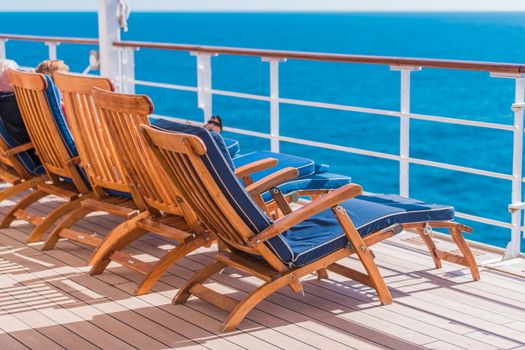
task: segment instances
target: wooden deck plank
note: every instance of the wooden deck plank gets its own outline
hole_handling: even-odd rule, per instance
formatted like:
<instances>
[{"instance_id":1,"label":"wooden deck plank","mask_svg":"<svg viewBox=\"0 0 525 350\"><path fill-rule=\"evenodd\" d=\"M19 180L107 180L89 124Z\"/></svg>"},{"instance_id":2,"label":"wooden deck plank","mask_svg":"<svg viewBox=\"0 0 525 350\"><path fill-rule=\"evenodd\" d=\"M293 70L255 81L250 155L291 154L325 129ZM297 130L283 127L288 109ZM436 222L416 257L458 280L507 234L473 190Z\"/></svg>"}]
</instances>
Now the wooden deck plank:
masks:
<instances>
[{"instance_id":1,"label":"wooden deck plank","mask_svg":"<svg viewBox=\"0 0 525 350\"><path fill-rule=\"evenodd\" d=\"M64 334L80 340L84 348L109 346L114 338L121 347L129 348L135 336L138 348L164 348L175 347L224 349L235 348L305 348L308 344L317 348L351 348L366 349L391 348L405 349L414 348L448 349L461 348L491 349L500 348L520 348L525 342L523 331L525 279L492 270L483 269L481 282L471 282L467 269L444 262L443 270L435 270L429 256L410 235L395 237L391 243L380 243L373 251L394 297L394 304L386 307L379 306L374 290L331 273L329 280L319 281L312 277L305 282L305 297L284 289L262 302L233 333L221 334L218 329L226 313L192 298L187 304L174 306L170 302L177 289L196 269L211 261L214 249L201 249L171 268L150 294L138 298L131 295L141 275L112 263L104 274L94 277L85 274L90 269L84 265L91 251L75 243L62 240L56 250L40 252L38 243L28 246L24 243L32 226L20 222L11 229L0 230L0 337L5 334L16 349L44 344L54 348L70 347L70 340L60 339ZM228 269L210 282L212 287L229 293L238 300L260 282ZM148 235L131 245L128 252L153 261L170 246L169 240ZM121 221L113 216L97 215L83 220L75 229L104 234ZM37 214L46 212L57 203L50 197L30 210ZM99 330L101 337L82 338L87 329ZM524 262L512 266L512 272L525 268ZM355 259L345 259L344 264L357 266ZM5 202L0 205L0 213L8 209ZM4 319L10 323L3 327Z\"/></svg>"}]
</instances>

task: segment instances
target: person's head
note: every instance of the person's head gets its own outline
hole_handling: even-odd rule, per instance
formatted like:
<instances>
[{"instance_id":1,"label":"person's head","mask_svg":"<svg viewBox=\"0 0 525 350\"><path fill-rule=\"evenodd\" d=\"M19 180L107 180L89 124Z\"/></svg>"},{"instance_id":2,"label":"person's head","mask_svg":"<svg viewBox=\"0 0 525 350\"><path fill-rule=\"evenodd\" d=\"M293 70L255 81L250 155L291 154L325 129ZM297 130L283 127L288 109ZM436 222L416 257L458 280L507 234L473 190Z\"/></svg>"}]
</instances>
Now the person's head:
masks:
<instances>
[{"instance_id":1,"label":"person's head","mask_svg":"<svg viewBox=\"0 0 525 350\"><path fill-rule=\"evenodd\" d=\"M69 72L69 67L65 64L63 60L44 60L39 64L35 70L36 73L44 74L49 75L52 79L55 72L61 72L65 73Z\"/></svg>"},{"instance_id":2,"label":"person's head","mask_svg":"<svg viewBox=\"0 0 525 350\"><path fill-rule=\"evenodd\" d=\"M7 73L8 69L17 69L18 67L17 63L15 61L7 59L0 59L0 92L13 92L13 87L10 82Z\"/></svg>"},{"instance_id":3,"label":"person's head","mask_svg":"<svg viewBox=\"0 0 525 350\"><path fill-rule=\"evenodd\" d=\"M214 116L212 116L204 126L207 129L211 131L214 131L218 133L221 133L223 128L222 121L220 117L221 116L216 115Z\"/></svg>"}]
</instances>

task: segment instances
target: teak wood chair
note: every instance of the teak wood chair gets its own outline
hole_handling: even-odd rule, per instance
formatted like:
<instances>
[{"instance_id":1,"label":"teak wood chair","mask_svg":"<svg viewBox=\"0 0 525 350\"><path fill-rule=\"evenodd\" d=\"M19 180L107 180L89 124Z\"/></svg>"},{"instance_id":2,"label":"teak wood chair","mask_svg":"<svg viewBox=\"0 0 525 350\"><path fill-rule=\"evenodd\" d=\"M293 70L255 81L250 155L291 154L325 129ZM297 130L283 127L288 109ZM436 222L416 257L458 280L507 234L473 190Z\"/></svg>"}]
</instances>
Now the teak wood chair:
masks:
<instances>
[{"instance_id":1,"label":"teak wood chair","mask_svg":"<svg viewBox=\"0 0 525 350\"><path fill-rule=\"evenodd\" d=\"M109 132L114 149L118 150L118 158L125 169L124 173L131 189L137 192L142 204L147 210L111 231L91 259L92 268L91 274L101 274L112 259L145 275L135 291L135 294L140 295L148 292L154 284L173 263L200 247L212 244L214 237L200 223L177 194L152 152L146 144L139 130L139 124L149 124L148 116L153 112L152 102L145 96L119 94L94 88L92 94L103 123ZM122 251L126 246L146 233L150 232L173 240L176 246L154 263L142 262L132 257L122 255Z\"/></svg>"},{"instance_id":2,"label":"teak wood chair","mask_svg":"<svg viewBox=\"0 0 525 350\"><path fill-rule=\"evenodd\" d=\"M35 190L29 194L14 206L0 224L2 228L8 227L16 219L24 220L36 226L29 236L28 243L40 240L45 232L62 216L79 207L81 200L89 197L90 189L88 185L84 180L78 167L79 159L73 155L67 145L58 123L64 123L63 117L60 110L60 102L49 77L39 74L8 70L9 78L14 88L17 101L23 120L33 144L47 175L48 181L37 184ZM49 195L54 195L66 200L66 203L59 206L44 217L36 215L26 210L32 204Z\"/></svg>"},{"instance_id":3,"label":"teak wood chair","mask_svg":"<svg viewBox=\"0 0 525 350\"><path fill-rule=\"evenodd\" d=\"M0 202L6 199L10 198L27 190L36 189L37 185L45 182L47 178L43 172L41 165L35 163L31 156L27 151L35 149L31 142L23 144L18 144L9 134L2 121L0 119L0 180L11 185L0 191Z\"/></svg>"},{"instance_id":4,"label":"teak wood chair","mask_svg":"<svg viewBox=\"0 0 525 350\"><path fill-rule=\"evenodd\" d=\"M91 77L71 74L55 73L54 78L55 82L63 97L68 122L80 159L80 164L84 171L93 191L93 196L81 202L80 207L63 218L49 236L42 248L43 250L52 249L61 237L95 248L99 246L103 239L93 234L88 234L70 229L71 226L92 212L103 212L129 220L145 209L133 189L129 187L125 179L123 168L117 157L118 150L114 149L113 144L109 141L110 137L95 108L91 94L92 88L96 87L109 91L113 91L113 85L109 79L101 77Z\"/></svg>"},{"instance_id":5,"label":"teak wood chair","mask_svg":"<svg viewBox=\"0 0 525 350\"><path fill-rule=\"evenodd\" d=\"M182 133L181 130L188 131L188 127L173 122L175 132L169 132L142 125L146 139L186 203L228 249L215 256L215 262L206 266L189 280L180 290L174 300L175 304L184 303L192 294L230 313L223 326L224 331L233 330L258 303L274 292L286 286L297 292L303 291L299 278L314 272L323 276L328 269L373 287L377 292L381 303L389 304L393 301L390 294L368 247L401 231L401 226L396 224L384 226L364 235L356 229L345 208L339 204L362 193L361 187L355 184L347 185L328 194L273 222L264 213L253 201L253 197L295 176L297 169L285 169L244 188L239 183L231 170L220 156L216 147L202 128L194 128L193 132L198 136ZM321 227L314 233L307 231L320 215L331 216L330 227L324 227L329 231L339 228L340 235L336 246L328 244L328 249L314 257L306 250L302 260L294 260L287 249L285 235L295 230L299 239L303 234L323 238ZM240 270L264 281L262 285L240 301L214 291L203 284L207 279L227 266ZM362 273L341 265L336 261L356 253L368 273Z\"/></svg>"}]
</instances>

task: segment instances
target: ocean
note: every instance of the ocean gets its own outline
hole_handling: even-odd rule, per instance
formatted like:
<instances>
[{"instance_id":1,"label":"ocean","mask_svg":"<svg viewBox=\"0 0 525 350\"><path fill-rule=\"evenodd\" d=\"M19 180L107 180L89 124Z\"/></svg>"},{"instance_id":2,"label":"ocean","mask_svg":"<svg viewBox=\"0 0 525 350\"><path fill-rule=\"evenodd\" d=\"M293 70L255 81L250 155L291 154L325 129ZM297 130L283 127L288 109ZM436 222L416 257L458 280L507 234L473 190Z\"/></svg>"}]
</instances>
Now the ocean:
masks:
<instances>
[{"instance_id":1,"label":"ocean","mask_svg":"<svg viewBox=\"0 0 525 350\"><path fill-rule=\"evenodd\" d=\"M178 13L131 13L128 32L122 34L123 40L134 40L323 52L525 63L525 47L521 45L525 32L525 13ZM280 93L282 97L393 110L399 110L399 74L384 66L290 60L280 65ZM511 125L514 117L510 108L514 98L514 84L512 79L489 78L489 73L433 69L412 73L411 111L415 113L491 122ZM395 154L399 153L399 119L392 117L281 104L281 135ZM411 157L512 174L512 132L411 120ZM509 222L507 207L511 200L511 181L415 165L410 165L410 196L427 201L454 205L457 211ZM331 171L349 175L368 192L398 193L398 162L291 144L282 142L281 151L308 157L331 166ZM96 13L0 13L0 32L15 34L97 37ZM258 58L221 55L213 59L213 87L217 89L269 95L269 65ZM196 86L195 58L186 53L142 49L135 54L137 79ZM213 112L220 115L227 126L269 133L269 103L214 95ZM156 113L197 120L203 120L194 93L137 86L137 92L150 95L155 104ZM47 47L42 44L10 41L7 45L7 56L22 65L33 66L47 57ZM503 247L510 238L510 230L461 220L474 227L474 233L467 238ZM75 71L82 71L88 64L88 51L95 47L63 44L58 47L58 55ZM240 140L242 152L269 148L269 140L226 134Z\"/></svg>"}]
</instances>

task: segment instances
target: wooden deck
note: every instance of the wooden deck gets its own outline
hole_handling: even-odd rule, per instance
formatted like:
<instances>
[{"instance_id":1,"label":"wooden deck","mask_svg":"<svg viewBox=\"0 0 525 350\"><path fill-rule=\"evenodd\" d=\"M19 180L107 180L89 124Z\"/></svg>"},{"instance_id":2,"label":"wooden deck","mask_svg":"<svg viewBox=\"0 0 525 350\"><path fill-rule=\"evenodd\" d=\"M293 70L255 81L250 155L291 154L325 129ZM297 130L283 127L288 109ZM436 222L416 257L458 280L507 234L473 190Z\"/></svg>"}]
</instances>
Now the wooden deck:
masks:
<instances>
[{"instance_id":1,"label":"wooden deck","mask_svg":"<svg viewBox=\"0 0 525 350\"><path fill-rule=\"evenodd\" d=\"M331 273L329 280L319 281L313 276L305 282L305 296L287 290L282 290L261 303L245 320L237 331L224 334L218 330L225 313L193 298L185 305L171 305L171 299L184 280L210 260L214 249L201 249L173 267L149 295L135 297L131 294L140 275L114 264L102 275L90 277L85 263L91 251L70 242L60 242L55 250L40 252L41 243L25 245L31 226L18 221L13 229L0 230L0 349L97 349L164 349L168 348L193 349L307 349L316 348L331 349L420 349L525 349L525 260L508 265L482 267L481 282L472 282L467 270L445 262L442 270L433 269L432 261L415 235L404 233L375 247L376 258L394 297L394 305L380 306L370 288ZM215 287L228 291L235 298L252 289L257 282L248 277L226 270L215 281ZM171 246L169 242L154 237L145 237L133 245L134 253L146 259L154 259ZM101 215L94 215L84 221L76 228L103 234L119 220ZM480 263L498 258L495 254L474 249ZM57 202L50 201L40 204L37 210L47 210ZM0 209L4 215L12 203L5 202ZM347 259L346 264L357 266L355 259Z\"/></svg>"}]
</instances>

